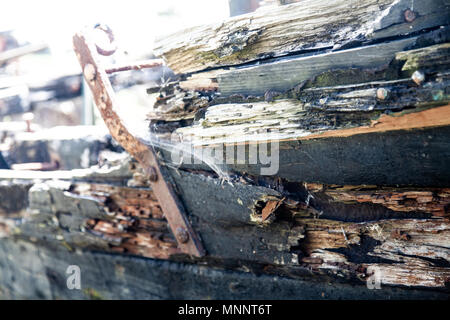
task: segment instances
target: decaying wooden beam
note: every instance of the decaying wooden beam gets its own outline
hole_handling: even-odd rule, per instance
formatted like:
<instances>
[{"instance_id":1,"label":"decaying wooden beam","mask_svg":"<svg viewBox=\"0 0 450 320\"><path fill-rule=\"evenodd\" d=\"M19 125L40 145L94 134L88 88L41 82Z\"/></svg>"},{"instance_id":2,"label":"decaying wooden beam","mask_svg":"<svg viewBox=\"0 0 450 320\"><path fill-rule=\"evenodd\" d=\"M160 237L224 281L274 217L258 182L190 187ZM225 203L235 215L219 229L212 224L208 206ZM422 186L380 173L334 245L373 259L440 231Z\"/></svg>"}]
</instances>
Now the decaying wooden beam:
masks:
<instances>
[{"instance_id":1,"label":"decaying wooden beam","mask_svg":"<svg viewBox=\"0 0 450 320\"><path fill-rule=\"evenodd\" d=\"M419 299L442 300L448 299L448 294L429 289L397 288L383 286L378 290L370 290L365 286L358 286L344 283L318 282L307 279L303 280L252 274L244 271L232 271L217 269L209 269L202 266L108 254L97 252L82 252L75 254L64 248L45 248L33 243L3 239L0 243L0 260L7 263L0 264L0 299L21 299L25 298L44 299L192 299L266 299L270 297L277 299L387 299ZM66 281L67 260L83 269L83 290L67 290ZM9 281L13 276L14 284ZM32 267L28 262L34 261ZM36 279L36 273L41 276Z\"/></svg>"},{"instance_id":2,"label":"decaying wooden beam","mask_svg":"<svg viewBox=\"0 0 450 320\"><path fill-rule=\"evenodd\" d=\"M320 1L308 0L284 6L276 7L269 11L262 11L234 17L216 24L192 28L160 39L157 43L156 54L165 58L169 66L177 73L186 73L203 70L211 67L228 66L269 57L276 57L301 51L330 49L371 40L411 33L424 29L440 26L448 23L450 8L447 2L439 0L415 2L413 8L410 0L395 1L391 0L376 1L372 0L358 1Z\"/></svg>"},{"instance_id":3,"label":"decaying wooden beam","mask_svg":"<svg viewBox=\"0 0 450 320\"><path fill-rule=\"evenodd\" d=\"M316 55L283 60L272 63L240 69L236 69L221 73L217 77L219 91L224 95L240 94L258 96L264 95L267 90L282 92L295 87L303 82L313 78L325 72L347 68L353 68L361 70L367 69L372 70L386 68L394 57L396 53L402 51L415 42L417 38L409 38L390 42L340 51L332 52ZM352 83L356 83L354 78Z\"/></svg>"},{"instance_id":4,"label":"decaying wooden beam","mask_svg":"<svg viewBox=\"0 0 450 320\"><path fill-rule=\"evenodd\" d=\"M360 116L360 123L351 123L351 115L346 119L350 122L345 123L345 116L340 116L341 123L338 122L336 114L332 114L329 120L322 121L322 126L302 125L304 123L312 122L301 105L294 101L281 101L275 104L259 103L245 105L218 105L210 108L206 114L206 118L202 124L197 126L181 128L175 131L182 135L185 141L189 141L198 146L238 142L244 141L248 142L274 140L282 141L315 139L331 137L348 137L353 135L380 132L446 126L450 124L450 105L407 113L400 112L389 115L383 114L377 118L377 113L369 114L364 120L364 116ZM317 113L312 114L317 117L321 115ZM253 121L247 124L249 120ZM345 129L351 126L355 127Z\"/></svg>"},{"instance_id":5,"label":"decaying wooden beam","mask_svg":"<svg viewBox=\"0 0 450 320\"><path fill-rule=\"evenodd\" d=\"M399 110L413 106L442 104L449 100L446 92L449 64L448 58L449 54L448 43L440 43L450 40L449 28L443 28L420 36L366 47L297 58L291 58L275 62L231 70L222 69L194 74L183 81L173 83L168 87L161 87L153 109L148 115L148 119L166 121L177 121L204 117L200 114L209 107L219 104L230 104L227 110L232 110L232 104L236 104L245 103L242 108L257 102L276 102L282 99L299 99L298 108L307 108L332 112L346 111L351 112L384 110ZM419 86L415 84L413 75L416 71L424 77ZM424 43L432 45L417 49L401 51L409 47L419 46ZM273 111L277 110L276 105L266 104ZM293 123L297 115L291 114ZM213 109L217 107L207 109L210 114ZM250 108L244 114L253 112ZM293 101L292 108L296 105Z\"/></svg>"},{"instance_id":6,"label":"decaying wooden beam","mask_svg":"<svg viewBox=\"0 0 450 320\"><path fill-rule=\"evenodd\" d=\"M311 271L317 281L341 278L348 282L364 286L374 269L385 275L381 283L385 287L393 286L424 287L444 290L448 282L449 238L450 232L448 220L450 197L448 188L409 187L343 186L309 183L294 184L283 181L278 183L278 191L256 183L252 178L231 184L223 184L219 179L196 172L172 172L180 196L193 221L193 227L201 235L209 256L193 259L181 253L162 213L153 191L147 187L128 187L105 174L103 181L91 182L93 171L81 180L50 180L51 173L45 173L49 180L42 182L30 180L22 171L21 185L25 186L20 202L29 208L26 213L22 205L15 215L0 213L0 228L2 237L37 244L42 248L57 248L70 252L76 249L91 250L215 266L226 265L228 269L247 270L268 275L281 275L301 281L307 278L311 281ZM18 188L12 180L10 185L2 188L4 192ZM132 171L127 172L128 179L132 178ZM269 211L270 219L264 219ZM16 172L15 181L20 178Z\"/></svg>"},{"instance_id":7,"label":"decaying wooden beam","mask_svg":"<svg viewBox=\"0 0 450 320\"><path fill-rule=\"evenodd\" d=\"M278 156L271 159L279 164L276 176L291 181L300 182L304 181L348 185L396 185L435 186L446 187L450 178L448 161L443 160L449 156L449 126L447 126L355 134L354 130L344 131L349 136L321 137L320 133L310 139L306 137L293 140L277 141L275 135L271 137L280 145ZM256 142L240 142L232 141L228 142L220 148L220 144L202 146L204 154L211 154L218 158L216 152L223 150L223 159L227 159L226 150L226 145L233 149L236 155L239 145L245 153L241 158L246 159L245 163L237 163L235 159L227 165L228 172L260 176L262 168L269 166L259 161L253 164L248 161L250 156L248 147L251 143L254 148L272 148L273 140ZM193 170L198 169L211 171L211 167L204 163L196 164L187 157L181 164L180 168ZM171 154L161 149L164 159L171 159Z\"/></svg>"},{"instance_id":8,"label":"decaying wooden beam","mask_svg":"<svg viewBox=\"0 0 450 320\"><path fill-rule=\"evenodd\" d=\"M115 163L83 170L40 172L0 170L0 263L0 295L22 293L7 283L13 274L23 284L31 272L40 272L47 282L42 296L68 296L59 268L70 260L81 265L89 286L83 294L89 297L109 296L118 287L154 297L193 297L207 289L216 290L208 297L267 297L265 290L275 290L292 298L303 294L297 285L308 286L306 297L386 297L403 297L448 298L450 278L450 159L449 38L448 26L449 6L445 0L414 2L404 0L324 1L306 0L229 19L221 24L190 29L160 41L159 51L176 72L188 73L147 92L156 95L156 104L149 114L151 132L160 144L134 137L119 117L107 73L162 64L160 60L125 66L103 68L98 62L93 43L82 33L73 38L84 75L95 95L96 103L113 137L138 161L122 158ZM222 146L227 170L223 175L210 162L172 163L170 156L175 146L163 139L173 133L180 135L180 141L198 150ZM243 149L245 160L250 160L250 146L259 148L268 141L279 146L271 155L278 168L272 176L264 175L261 170L266 164L227 158L227 147ZM180 233L173 216L179 212L191 233ZM168 193L174 197L168 206L164 198ZM22 259L33 259L35 263L31 268ZM370 290L371 280L382 289Z\"/></svg>"}]
</instances>

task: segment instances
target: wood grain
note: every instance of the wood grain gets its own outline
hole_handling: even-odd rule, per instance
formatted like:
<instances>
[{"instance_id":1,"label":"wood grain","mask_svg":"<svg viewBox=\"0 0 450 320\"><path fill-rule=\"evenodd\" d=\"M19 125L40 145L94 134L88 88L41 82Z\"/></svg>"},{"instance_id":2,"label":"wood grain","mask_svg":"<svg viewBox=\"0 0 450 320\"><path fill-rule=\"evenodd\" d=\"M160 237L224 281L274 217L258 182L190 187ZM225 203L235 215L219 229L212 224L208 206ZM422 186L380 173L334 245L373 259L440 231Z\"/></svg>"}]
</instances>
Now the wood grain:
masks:
<instances>
[{"instance_id":1,"label":"wood grain","mask_svg":"<svg viewBox=\"0 0 450 320\"><path fill-rule=\"evenodd\" d=\"M407 34L423 29L446 24L448 20L450 7L445 1L437 0L422 2L414 2L414 10L418 18L411 22L405 22L404 11L412 6L410 0L378 0L350 1L344 0L328 1L305 0L298 3L273 8L231 18L219 23L191 28L157 40L155 51L157 55L162 56L176 73L188 73L213 67L234 65L263 58L280 56L295 52L338 47L347 43Z\"/></svg>"}]
</instances>

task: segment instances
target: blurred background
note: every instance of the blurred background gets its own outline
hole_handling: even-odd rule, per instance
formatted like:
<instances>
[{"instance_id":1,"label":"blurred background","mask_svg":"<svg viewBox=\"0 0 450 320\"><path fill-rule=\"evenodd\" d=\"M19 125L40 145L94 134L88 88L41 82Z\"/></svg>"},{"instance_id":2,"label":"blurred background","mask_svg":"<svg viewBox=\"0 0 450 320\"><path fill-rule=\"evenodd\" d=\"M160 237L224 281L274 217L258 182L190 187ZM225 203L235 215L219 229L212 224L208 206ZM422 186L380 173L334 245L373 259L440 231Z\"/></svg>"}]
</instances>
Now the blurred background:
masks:
<instances>
[{"instance_id":1,"label":"blurred background","mask_svg":"<svg viewBox=\"0 0 450 320\"><path fill-rule=\"evenodd\" d=\"M31 170L48 170L84 168L98 163L102 151L116 151L120 149L109 136L93 105L92 99L82 80L80 68L72 47L72 35L85 27L92 27L99 23L108 25L114 32L116 42L120 50L114 56L115 61L120 60L132 61L153 58L152 49L155 38L195 25L219 22L228 17L250 12L262 7L279 4L280 0L164 0L146 1L68 0L64 1L42 0L31 1L19 0L2 0L2 16L0 23L0 169ZM139 109L146 111L154 104L144 89L175 76L166 67L119 73L110 78L120 103L127 106L127 115L140 115Z\"/></svg>"}]
</instances>

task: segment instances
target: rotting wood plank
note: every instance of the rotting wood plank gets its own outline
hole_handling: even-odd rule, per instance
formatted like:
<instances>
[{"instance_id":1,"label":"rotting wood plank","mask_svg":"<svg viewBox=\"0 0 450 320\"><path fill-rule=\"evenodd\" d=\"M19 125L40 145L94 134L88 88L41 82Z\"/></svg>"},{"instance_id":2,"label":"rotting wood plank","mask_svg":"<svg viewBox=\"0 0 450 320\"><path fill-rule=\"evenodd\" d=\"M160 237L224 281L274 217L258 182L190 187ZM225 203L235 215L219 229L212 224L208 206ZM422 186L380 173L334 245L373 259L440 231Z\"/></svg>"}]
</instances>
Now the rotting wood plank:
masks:
<instances>
[{"instance_id":1,"label":"rotting wood plank","mask_svg":"<svg viewBox=\"0 0 450 320\"><path fill-rule=\"evenodd\" d=\"M147 189L139 189L101 184L81 183L56 183L48 182L44 184L35 184L30 190L30 203L29 210L34 213L24 224L19 227L21 237L38 239L42 241L61 243L70 248L90 249L121 253L125 253L153 258L168 259L171 255L181 253L165 219L152 191Z\"/></svg>"},{"instance_id":2,"label":"rotting wood plank","mask_svg":"<svg viewBox=\"0 0 450 320\"><path fill-rule=\"evenodd\" d=\"M24 215L19 224L7 216L0 221L3 238L21 239L44 248L64 248L70 252L76 249L91 250L163 259L237 270L242 270L297 279L311 279L311 271L318 282L322 277L341 278L348 283L363 284L374 267L390 275L382 284L387 285L437 288L444 289L449 270L444 265L449 259L448 238L450 233L448 225L448 211L449 195L448 188L381 188L373 186L340 186L280 181L277 187L268 187L249 180L224 184L218 179L200 174L170 169L180 197L186 207L194 228L200 235L209 254L202 258L193 258L180 253L153 195L149 188L138 188L79 181L50 181L34 184L29 191L29 215ZM268 219L263 219L264 212L276 200L277 206ZM427 273L426 278L415 273Z\"/></svg>"},{"instance_id":3,"label":"rotting wood plank","mask_svg":"<svg viewBox=\"0 0 450 320\"><path fill-rule=\"evenodd\" d=\"M278 160L279 166L276 176L291 181L300 182L304 181L333 184L350 185L364 185L434 186L447 187L450 180L448 158L450 149L449 144L450 126L446 126L387 131L373 132L357 134L351 129L342 131L348 135L324 137L319 134L308 140L308 137L279 141L279 153L277 158L271 158ZM261 169L269 166L260 162L251 165L248 161L238 164L234 159L233 163L228 164L228 172L243 175L248 174L256 176L261 175ZM193 169L212 170L206 163L197 164L185 160L179 168ZM216 145L206 146L204 153L215 155L216 150L222 150ZM164 150L160 150L165 160L170 161L172 155ZM241 144L246 144L244 159L249 159L248 141ZM263 144L265 148L271 148L272 140L268 139L269 146ZM226 148L223 148L223 159L226 159ZM258 144L265 143L265 140L251 143ZM235 154L237 154L235 142L234 144Z\"/></svg>"},{"instance_id":4,"label":"rotting wood plank","mask_svg":"<svg viewBox=\"0 0 450 320\"><path fill-rule=\"evenodd\" d=\"M378 185L390 185L447 186L450 180L448 163L450 126L446 127L411 130L403 130L362 134L345 137L335 137L281 142L279 160L280 166L277 176L293 181L302 181L319 182L333 184L348 184L359 185L363 184ZM251 174L260 174L261 166L236 164L231 167L240 172L247 172Z\"/></svg>"},{"instance_id":5,"label":"rotting wood plank","mask_svg":"<svg viewBox=\"0 0 450 320\"><path fill-rule=\"evenodd\" d=\"M246 95L261 96L268 90L282 92L291 89L305 81L313 78L324 72L346 68L367 69L379 69L386 68L397 52L402 51L415 42L416 38L409 38L391 42L334 52L325 53L320 55L316 55L284 60L241 69L236 69L222 73L217 76L219 91L222 95L241 94Z\"/></svg>"},{"instance_id":6,"label":"rotting wood plank","mask_svg":"<svg viewBox=\"0 0 450 320\"><path fill-rule=\"evenodd\" d=\"M450 7L445 0L414 2L403 0L398 1L390 0L377 1L373 0L353 1L340 0L331 2L327 1L306 0L299 3L278 7L268 11L262 11L231 18L220 23L192 28L162 38L157 41L155 53L165 58L171 68L177 73L186 73L203 70L211 67L228 66L269 57L277 57L299 51L338 48L372 40L407 34L447 24L450 16ZM408 9L414 11L414 19L405 19L405 13Z\"/></svg>"},{"instance_id":7,"label":"rotting wood plank","mask_svg":"<svg viewBox=\"0 0 450 320\"><path fill-rule=\"evenodd\" d=\"M347 108L352 109L353 106L338 106L341 110L330 110L335 112L326 113L314 112L308 112L304 106L296 101L286 101L280 100L277 104L261 103L234 105L220 105L211 107L206 114L206 118L199 125L177 129L175 133L180 135L185 142L189 142L196 146L209 146L218 144L251 143L274 141L296 141L334 137L348 137L353 135L371 133L445 126L450 125L450 105L442 106L429 109L416 108L390 114L382 114L378 111L355 115L342 113ZM372 106L363 105L360 110L349 110L358 112L376 109ZM324 102L323 110L329 108ZM375 94L375 90L369 90Z\"/></svg>"},{"instance_id":8,"label":"rotting wood plank","mask_svg":"<svg viewBox=\"0 0 450 320\"><path fill-rule=\"evenodd\" d=\"M446 84L442 83L446 79L450 65L448 58L450 33L447 27L414 38L371 46L298 58L291 58L270 63L229 70L222 69L195 74L183 81L172 83L166 87L161 87L152 110L148 114L148 118L155 121L177 121L203 118L202 112L210 106L221 104L230 104L264 102L270 102L282 99L296 99L319 109L333 110L333 103L336 111L358 111L378 107L392 109L417 105L421 102L435 104L446 98ZM409 79L417 69L424 75L426 86L418 87ZM405 48L423 46L423 48L401 51ZM373 88L380 88L381 92L374 92ZM404 48L402 41L410 44ZM392 49L397 46L399 51ZM439 83L433 83L434 79Z\"/></svg>"},{"instance_id":9,"label":"rotting wood plank","mask_svg":"<svg viewBox=\"0 0 450 320\"><path fill-rule=\"evenodd\" d=\"M340 282L317 282L310 279L301 280L263 275L256 275L243 271L230 271L217 268L206 268L202 266L117 255L112 255L99 252L88 252L74 253L61 248L45 248L29 242L0 239L0 277L0 299L166 299L387 299L419 299L442 300L448 299L448 293L430 289L394 288L383 286L378 290L368 290L366 285L353 285ZM66 282L68 262L80 266L83 273L83 290L67 290ZM9 279L16 279L13 285ZM8 257L16 257L13 261ZM36 278L36 273L42 276ZM34 261L32 265L27 262Z\"/></svg>"}]
</instances>

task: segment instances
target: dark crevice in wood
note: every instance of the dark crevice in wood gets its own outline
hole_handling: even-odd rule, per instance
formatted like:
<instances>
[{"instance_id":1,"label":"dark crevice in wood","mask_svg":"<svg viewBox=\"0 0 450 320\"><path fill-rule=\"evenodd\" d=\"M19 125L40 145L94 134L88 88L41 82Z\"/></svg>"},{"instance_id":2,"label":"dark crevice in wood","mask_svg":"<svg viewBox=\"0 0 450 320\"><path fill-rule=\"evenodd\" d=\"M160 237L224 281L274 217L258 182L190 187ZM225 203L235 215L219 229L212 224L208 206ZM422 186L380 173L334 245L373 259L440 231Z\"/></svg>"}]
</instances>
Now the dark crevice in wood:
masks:
<instances>
[{"instance_id":1,"label":"dark crevice in wood","mask_svg":"<svg viewBox=\"0 0 450 320\"><path fill-rule=\"evenodd\" d=\"M366 263L386 263L391 264L397 262L395 261L371 255L370 254L374 249L375 247L380 246L381 242L370 237L371 236L362 235L360 236L361 242L357 245L349 245L348 247L333 249L326 249L332 252L340 253L346 256L347 260L350 262L359 264Z\"/></svg>"}]
</instances>

